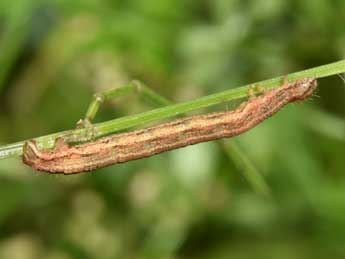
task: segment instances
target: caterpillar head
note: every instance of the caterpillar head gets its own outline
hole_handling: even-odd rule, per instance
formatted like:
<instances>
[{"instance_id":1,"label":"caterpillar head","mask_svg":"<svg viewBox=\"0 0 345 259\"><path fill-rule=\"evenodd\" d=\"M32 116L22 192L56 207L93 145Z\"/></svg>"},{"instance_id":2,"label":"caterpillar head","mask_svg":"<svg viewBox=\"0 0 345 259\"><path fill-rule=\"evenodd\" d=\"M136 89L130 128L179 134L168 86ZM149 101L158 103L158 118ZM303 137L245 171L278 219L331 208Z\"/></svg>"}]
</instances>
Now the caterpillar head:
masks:
<instances>
[{"instance_id":1,"label":"caterpillar head","mask_svg":"<svg viewBox=\"0 0 345 259\"><path fill-rule=\"evenodd\" d=\"M317 86L317 80L314 78L307 78L299 80L298 80L293 83L292 84L292 93L295 100L303 100L311 95L316 88Z\"/></svg>"}]
</instances>

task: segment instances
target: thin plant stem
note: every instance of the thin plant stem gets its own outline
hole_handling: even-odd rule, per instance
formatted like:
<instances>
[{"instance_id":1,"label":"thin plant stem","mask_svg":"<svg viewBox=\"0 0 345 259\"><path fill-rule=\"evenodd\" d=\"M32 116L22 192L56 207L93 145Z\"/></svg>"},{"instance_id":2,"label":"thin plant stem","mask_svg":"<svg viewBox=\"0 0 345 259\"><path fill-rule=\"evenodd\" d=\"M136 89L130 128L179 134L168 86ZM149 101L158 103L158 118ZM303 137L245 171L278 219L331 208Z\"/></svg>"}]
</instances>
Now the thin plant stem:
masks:
<instances>
[{"instance_id":1,"label":"thin plant stem","mask_svg":"<svg viewBox=\"0 0 345 259\"><path fill-rule=\"evenodd\" d=\"M134 80L127 85L122 86L112 89L98 93L94 94L93 99L90 104L88 108L86 113L85 118L91 121L95 118L95 116L99 109L101 104L106 101L129 95L133 93L139 93L139 96L144 99L149 101L155 105L162 106L166 106L172 104L170 101L158 94L154 91L138 80Z\"/></svg>"},{"instance_id":2,"label":"thin plant stem","mask_svg":"<svg viewBox=\"0 0 345 259\"><path fill-rule=\"evenodd\" d=\"M113 89L99 93L97 93L93 95L93 99L90 103L86 113L85 115L85 119L87 119L91 122L95 117L102 103L110 99L121 97L132 93L136 91L136 87L134 84L130 83L129 85L126 85Z\"/></svg>"},{"instance_id":3,"label":"thin plant stem","mask_svg":"<svg viewBox=\"0 0 345 259\"><path fill-rule=\"evenodd\" d=\"M281 76L232 89L222 92L206 96L190 101L171 105L134 115L127 116L119 118L96 124L94 124L94 137L100 137L133 127L140 126L147 123L176 116L188 112L241 98L246 97L248 93L249 88L254 85L259 85L264 89L268 89L280 86L285 76ZM308 77L321 78L342 73L345 73L345 60L344 60L286 75L289 82ZM39 148L52 148L56 138L62 137L68 142L81 142L89 140L86 128L63 131L40 137L34 138ZM14 143L0 147L0 159L22 155L22 147L25 141Z\"/></svg>"}]
</instances>

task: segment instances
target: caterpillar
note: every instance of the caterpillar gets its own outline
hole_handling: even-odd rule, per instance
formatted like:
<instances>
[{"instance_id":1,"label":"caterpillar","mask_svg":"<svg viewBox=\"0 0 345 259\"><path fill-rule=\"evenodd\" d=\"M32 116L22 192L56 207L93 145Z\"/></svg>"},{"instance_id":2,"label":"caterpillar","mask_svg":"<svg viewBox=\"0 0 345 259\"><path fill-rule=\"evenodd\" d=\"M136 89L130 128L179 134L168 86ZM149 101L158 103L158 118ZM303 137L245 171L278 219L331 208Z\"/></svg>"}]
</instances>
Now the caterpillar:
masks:
<instances>
[{"instance_id":1,"label":"caterpillar","mask_svg":"<svg viewBox=\"0 0 345 259\"><path fill-rule=\"evenodd\" d=\"M160 153L198 143L208 141L224 138L229 138L245 132L251 129L280 110L284 106L289 103L305 99L311 95L317 86L317 82L315 78L306 78L290 83L286 82L280 87L267 91L261 95L252 98L240 105L237 109L230 111L217 112L201 115L197 115L191 116L143 129L131 131L126 133L115 134L82 144L70 146L61 138L57 140L53 149L47 150L39 150L34 140L25 143L23 149L23 162L36 170L52 173L56 173L71 174L90 171L115 164L152 156Z\"/></svg>"}]
</instances>

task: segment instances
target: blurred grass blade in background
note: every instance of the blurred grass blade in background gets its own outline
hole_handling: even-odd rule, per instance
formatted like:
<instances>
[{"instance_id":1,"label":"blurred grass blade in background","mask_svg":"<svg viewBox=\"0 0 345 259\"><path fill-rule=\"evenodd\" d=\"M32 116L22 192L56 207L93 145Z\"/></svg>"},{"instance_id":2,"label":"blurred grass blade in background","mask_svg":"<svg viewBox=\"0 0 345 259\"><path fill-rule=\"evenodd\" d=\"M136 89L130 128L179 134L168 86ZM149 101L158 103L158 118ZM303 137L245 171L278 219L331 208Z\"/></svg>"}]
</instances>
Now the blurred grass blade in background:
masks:
<instances>
[{"instance_id":1,"label":"blurred grass blade in background","mask_svg":"<svg viewBox=\"0 0 345 259\"><path fill-rule=\"evenodd\" d=\"M5 0L0 1L0 21L2 21L2 27L0 31L0 89L3 88L5 83L14 64L18 60L24 45L32 29L31 24L32 15L35 9L37 3L32 1L24 0L13 1Z\"/></svg>"}]
</instances>

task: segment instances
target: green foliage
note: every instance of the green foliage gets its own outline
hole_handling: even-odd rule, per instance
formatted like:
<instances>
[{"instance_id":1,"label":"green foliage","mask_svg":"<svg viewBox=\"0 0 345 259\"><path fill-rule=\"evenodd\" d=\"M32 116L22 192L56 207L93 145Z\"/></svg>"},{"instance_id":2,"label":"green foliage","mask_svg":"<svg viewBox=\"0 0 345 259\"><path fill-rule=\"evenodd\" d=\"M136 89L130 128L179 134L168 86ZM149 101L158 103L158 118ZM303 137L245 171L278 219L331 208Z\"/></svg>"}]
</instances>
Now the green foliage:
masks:
<instances>
[{"instance_id":1,"label":"green foliage","mask_svg":"<svg viewBox=\"0 0 345 259\"><path fill-rule=\"evenodd\" d=\"M205 143L146 159L109 167L89 175L84 174L70 177L37 174L16 159L0 160L0 258L259 258L343 258L345 254L344 244L345 222L345 176L344 83L338 78L320 79L319 97L295 106L291 105L261 125L236 139L241 148L242 158L232 157L213 143ZM139 79L163 95L180 102L246 84L343 59L345 53L343 19L345 15L345 4L341 1L294 1L272 0L267 1L215 0L210 1L162 0L97 1L93 0L23 0L17 1L1 0L0 5L0 137L2 144L72 128L85 113L93 93L128 83L132 79ZM99 122L151 109L133 97L125 97L102 108L95 121ZM264 175L270 189L270 197L261 196L252 189L240 171L238 161L251 161L259 173ZM219 105L218 109L227 109L226 105Z\"/></svg>"}]
</instances>

